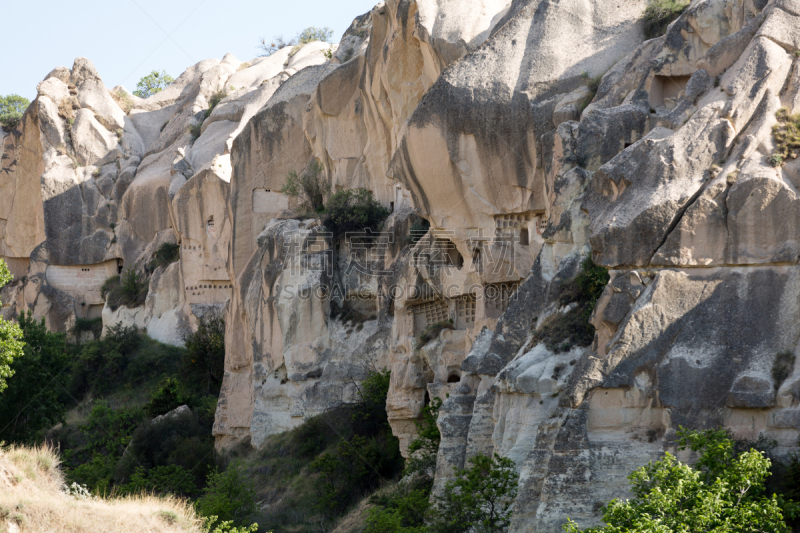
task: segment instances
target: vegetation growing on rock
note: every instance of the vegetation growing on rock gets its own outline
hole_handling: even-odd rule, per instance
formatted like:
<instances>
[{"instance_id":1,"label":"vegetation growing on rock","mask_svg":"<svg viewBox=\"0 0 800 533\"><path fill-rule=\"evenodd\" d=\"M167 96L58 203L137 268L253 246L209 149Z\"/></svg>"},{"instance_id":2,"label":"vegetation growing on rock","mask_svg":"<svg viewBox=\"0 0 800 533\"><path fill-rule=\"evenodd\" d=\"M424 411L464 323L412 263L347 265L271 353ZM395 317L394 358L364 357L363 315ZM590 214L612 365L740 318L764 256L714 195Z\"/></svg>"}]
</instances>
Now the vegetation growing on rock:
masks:
<instances>
[{"instance_id":1,"label":"vegetation growing on rock","mask_svg":"<svg viewBox=\"0 0 800 533\"><path fill-rule=\"evenodd\" d=\"M157 268L164 268L177 261L180 259L180 245L177 243L171 243L165 242L158 247L148 265L146 270L151 273Z\"/></svg>"},{"instance_id":2,"label":"vegetation growing on rock","mask_svg":"<svg viewBox=\"0 0 800 533\"><path fill-rule=\"evenodd\" d=\"M21 119L24 112L30 104L29 100L21 96L14 94L9 95L0 96L0 125L5 128L10 130L17 126Z\"/></svg>"},{"instance_id":3,"label":"vegetation growing on rock","mask_svg":"<svg viewBox=\"0 0 800 533\"><path fill-rule=\"evenodd\" d=\"M141 78L137 83L137 87L133 94L141 98L146 98L160 92L169 85L175 81L172 77L163 70L160 72L154 69L151 73Z\"/></svg>"},{"instance_id":4,"label":"vegetation growing on rock","mask_svg":"<svg viewBox=\"0 0 800 533\"><path fill-rule=\"evenodd\" d=\"M644 34L647 39L652 39L660 36L666 33L669 24L679 17L690 4L690 0L651 0L645 11L645 15Z\"/></svg>"},{"instance_id":5,"label":"vegetation growing on rock","mask_svg":"<svg viewBox=\"0 0 800 533\"><path fill-rule=\"evenodd\" d=\"M589 346L594 338L595 328L590 322L591 315L600 296L610 278L607 269L594 264L590 256L582 261L580 273L572 280L563 284L559 304L568 308L565 312L556 311L542 323L535 333L535 340L546 345L549 350L558 353L570 350L574 345L581 346Z\"/></svg>"},{"instance_id":6,"label":"vegetation growing on rock","mask_svg":"<svg viewBox=\"0 0 800 533\"><path fill-rule=\"evenodd\" d=\"M295 38L287 39L282 36L276 36L269 40L261 38L258 47L261 57L269 56L281 49L290 46L295 47L315 41L329 42L333 35L333 30L327 27L312 27L304 28Z\"/></svg>"},{"instance_id":7,"label":"vegetation growing on rock","mask_svg":"<svg viewBox=\"0 0 800 533\"><path fill-rule=\"evenodd\" d=\"M770 156L769 161L772 166L776 167L780 167L790 158L796 157L795 150L800 149L800 113L792 115L787 108L783 107L776 112L776 116L778 123L773 126L772 130L773 138L775 142L775 152Z\"/></svg>"},{"instance_id":8,"label":"vegetation growing on rock","mask_svg":"<svg viewBox=\"0 0 800 533\"><path fill-rule=\"evenodd\" d=\"M126 268L121 275L111 277L107 279L102 288L101 293L111 310L115 310L122 306L130 308L135 308L144 304L149 290L149 278L133 268Z\"/></svg>"},{"instance_id":9,"label":"vegetation growing on rock","mask_svg":"<svg viewBox=\"0 0 800 533\"><path fill-rule=\"evenodd\" d=\"M311 215L321 213L325 207L325 201L330 193L330 186L323 172L324 168L319 161L314 161L306 170L299 175L294 171L289 172L286 180L280 190L280 192L298 200L300 207L304 209Z\"/></svg>"},{"instance_id":10,"label":"vegetation growing on rock","mask_svg":"<svg viewBox=\"0 0 800 533\"><path fill-rule=\"evenodd\" d=\"M452 318L447 320L438 322L427 326L417 339L415 345L417 349L421 349L423 347L429 342L439 336L440 332L446 329L455 329Z\"/></svg>"},{"instance_id":11,"label":"vegetation growing on rock","mask_svg":"<svg viewBox=\"0 0 800 533\"><path fill-rule=\"evenodd\" d=\"M20 318L20 326L28 340L24 356L13 361L14 376L9 381L9 387L0 397L0 441L29 444L45 441L60 449L67 482L76 484L89 494L139 494L144 492L224 501L226 487L219 479L230 479L214 452L211 430L221 381L219 373L224 355L224 345L220 346L225 322L206 320L201 334L187 337L188 350L161 344L148 338L134 328L117 325L109 328L103 338L79 343L69 343L65 334L48 332L43 322L24 314ZM250 524L240 513L227 514L212 506L199 509L203 516L212 517L211 509L218 518L208 531L233 531L232 527Z\"/></svg>"},{"instance_id":12,"label":"vegetation growing on rock","mask_svg":"<svg viewBox=\"0 0 800 533\"><path fill-rule=\"evenodd\" d=\"M795 355L789 351L782 351L775 355L775 359L773 363L771 374L773 379L775 390L779 389L782 383L790 376L795 364Z\"/></svg>"},{"instance_id":13,"label":"vegetation growing on rock","mask_svg":"<svg viewBox=\"0 0 800 533\"><path fill-rule=\"evenodd\" d=\"M23 349L25 344L22 340L23 334L19 326L0 317L0 394L7 386L6 380L14 375L14 371L11 366L14 361L23 355ZM4 261L0 258L0 289L13 279L11 274Z\"/></svg>"},{"instance_id":14,"label":"vegetation growing on rock","mask_svg":"<svg viewBox=\"0 0 800 533\"><path fill-rule=\"evenodd\" d=\"M214 109L228 94L226 90L222 89L222 90L216 92L210 97L209 102L209 106L205 113L206 118L211 115Z\"/></svg>"},{"instance_id":15,"label":"vegetation growing on rock","mask_svg":"<svg viewBox=\"0 0 800 533\"><path fill-rule=\"evenodd\" d=\"M357 189L345 189L338 191L330 197L327 207L327 215L324 220L325 227L333 233L334 241L348 233L366 232L370 234L379 232L382 224L389 215L389 211L373 198L372 192L366 189L361 188ZM364 236L366 240L371 241L370 237ZM357 240L359 238L356 234L353 239Z\"/></svg>"},{"instance_id":16,"label":"vegetation growing on rock","mask_svg":"<svg viewBox=\"0 0 800 533\"><path fill-rule=\"evenodd\" d=\"M689 449L700 455L694 465L685 464L668 452L660 460L637 469L629 476L632 498L628 500L612 500L603 509L603 521L606 525L581 530L571 519L563 528L569 533L588 532L596 533L676 531L758 531L779 533L788 530L783 516L797 514L798 505L775 494L767 497L765 484L770 472L771 461L761 452L751 448L747 451L737 452L734 442L725 430L687 431L681 430L678 434L679 450Z\"/></svg>"}]
</instances>

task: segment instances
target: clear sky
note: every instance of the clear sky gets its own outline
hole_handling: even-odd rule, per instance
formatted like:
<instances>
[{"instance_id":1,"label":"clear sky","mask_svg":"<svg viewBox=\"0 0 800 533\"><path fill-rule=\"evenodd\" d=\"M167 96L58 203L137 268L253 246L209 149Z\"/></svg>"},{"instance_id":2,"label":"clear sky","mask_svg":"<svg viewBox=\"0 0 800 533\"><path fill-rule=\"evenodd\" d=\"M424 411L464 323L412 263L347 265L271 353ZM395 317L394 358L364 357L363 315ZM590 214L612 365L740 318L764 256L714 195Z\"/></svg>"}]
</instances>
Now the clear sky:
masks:
<instances>
[{"instance_id":1,"label":"clear sky","mask_svg":"<svg viewBox=\"0 0 800 533\"><path fill-rule=\"evenodd\" d=\"M15 93L34 100L37 84L56 66L72 67L75 58L83 56L91 59L108 89L120 84L132 91L140 78L153 70L165 70L175 78L188 67L204 59L222 58L228 51L244 62L256 57L259 38L280 35L292 37L308 26L329 27L334 30L333 41L337 43L354 18L370 10L379 0L111 0L46 0L35 2L16 2L0 0L0 16L3 20L3 52L0 56L0 96Z\"/></svg>"}]
</instances>

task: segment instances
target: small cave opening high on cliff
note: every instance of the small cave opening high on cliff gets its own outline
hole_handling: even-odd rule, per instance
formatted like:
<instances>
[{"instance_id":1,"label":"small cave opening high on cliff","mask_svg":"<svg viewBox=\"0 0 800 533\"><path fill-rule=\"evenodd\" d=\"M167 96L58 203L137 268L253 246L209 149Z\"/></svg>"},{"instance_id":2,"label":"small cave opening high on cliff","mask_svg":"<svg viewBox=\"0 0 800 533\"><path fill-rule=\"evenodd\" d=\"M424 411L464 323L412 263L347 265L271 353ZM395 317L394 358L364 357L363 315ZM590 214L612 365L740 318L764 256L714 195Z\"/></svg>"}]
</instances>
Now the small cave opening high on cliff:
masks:
<instances>
[{"instance_id":1,"label":"small cave opening high on cliff","mask_svg":"<svg viewBox=\"0 0 800 533\"><path fill-rule=\"evenodd\" d=\"M654 109L661 108L673 109L680 95L685 89L691 76L666 76L656 75L653 79L649 93L649 106Z\"/></svg>"}]
</instances>

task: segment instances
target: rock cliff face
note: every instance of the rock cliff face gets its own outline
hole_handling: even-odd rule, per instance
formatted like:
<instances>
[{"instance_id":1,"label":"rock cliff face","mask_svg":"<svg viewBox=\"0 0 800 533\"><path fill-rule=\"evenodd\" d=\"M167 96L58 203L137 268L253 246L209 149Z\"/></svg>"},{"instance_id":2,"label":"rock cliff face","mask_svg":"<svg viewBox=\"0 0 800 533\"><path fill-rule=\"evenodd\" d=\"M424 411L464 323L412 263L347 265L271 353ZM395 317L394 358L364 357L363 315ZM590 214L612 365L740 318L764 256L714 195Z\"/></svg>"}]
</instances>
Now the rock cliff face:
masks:
<instances>
[{"instance_id":1,"label":"rock cliff face","mask_svg":"<svg viewBox=\"0 0 800 533\"><path fill-rule=\"evenodd\" d=\"M780 353L797 354L800 335L800 211L795 205L800 179L800 158L781 158L772 128L800 109L800 3L790 0L695 0L662 37L645 41L641 30L645 1L548 0L388 0L355 21L338 46L312 43L243 64L231 56L194 65L166 90L142 101L118 88L108 91L87 59L49 73L18 129L1 134L0 251L18 278L3 297L6 316L29 308L55 328L68 328L75 317L101 315L106 324L120 320L143 327L152 337L177 344L205 313L224 310L226 321L226 370L214 431L220 448L247 440L253 445L355 396L355 385L371 367L392 370L387 412L404 451L415 433L413 423L432 396L443 397L436 491L474 454L495 452L514 459L521 476L511 531L558 531L567 514L583 525L598 523L598 502L625 495L628 471L672 448L677 425L699 428L725 426L744 439L763 433L779 442L778 454L794 446L800 429L800 371L773 372ZM379 237L333 239L319 220L298 218L296 201L278 192L290 172L301 172L316 161L334 190L367 187L391 213ZM179 244L180 261L152 272L147 303L136 309L102 307L101 283L123 266L143 269L164 242ZM547 333L577 312L569 289L587 254L612 278L592 310L592 344L566 336L554 343ZM419 338L441 323L429 343Z\"/></svg>"}]
</instances>

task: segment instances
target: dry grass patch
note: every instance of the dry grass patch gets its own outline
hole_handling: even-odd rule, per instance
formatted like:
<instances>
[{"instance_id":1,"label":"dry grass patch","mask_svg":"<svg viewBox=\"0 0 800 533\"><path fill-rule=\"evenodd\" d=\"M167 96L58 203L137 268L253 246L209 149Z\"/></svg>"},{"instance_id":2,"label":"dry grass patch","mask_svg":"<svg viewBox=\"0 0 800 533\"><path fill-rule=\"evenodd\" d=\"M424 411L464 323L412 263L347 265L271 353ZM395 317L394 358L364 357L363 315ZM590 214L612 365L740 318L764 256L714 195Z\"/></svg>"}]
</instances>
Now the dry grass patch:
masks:
<instances>
[{"instance_id":1,"label":"dry grass patch","mask_svg":"<svg viewBox=\"0 0 800 533\"><path fill-rule=\"evenodd\" d=\"M126 532L133 531L147 533L202 532L201 522L188 502L174 498L159 498L147 495L110 499L74 496L67 494L59 464L60 460L55 451L48 447L27 448L11 446L0 448L0 531L67 533Z\"/></svg>"}]
</instances>

